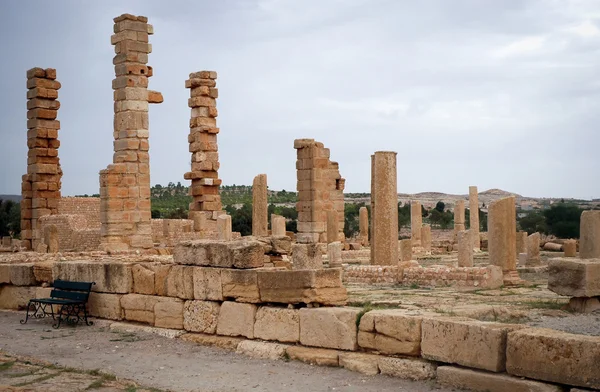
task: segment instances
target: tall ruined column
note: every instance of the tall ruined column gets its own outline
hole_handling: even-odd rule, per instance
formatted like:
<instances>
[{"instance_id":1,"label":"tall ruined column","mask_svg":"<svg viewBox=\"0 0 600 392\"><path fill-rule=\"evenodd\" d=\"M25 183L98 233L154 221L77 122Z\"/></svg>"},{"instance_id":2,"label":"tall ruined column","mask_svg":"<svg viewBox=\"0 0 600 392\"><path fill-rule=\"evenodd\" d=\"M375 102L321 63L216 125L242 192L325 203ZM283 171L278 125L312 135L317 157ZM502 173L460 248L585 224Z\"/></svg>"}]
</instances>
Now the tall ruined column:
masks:
<instances>
[{"instance_id":1,"label":"tall ruined column","mask_svg":"<svg viewBox=\"0 0 600 392\"><path fill-rule=\"evenodd\" d=\"M515 197L511 196L494 201L489 205L488 214L488 243L490 264L501 267L505 276L505 282L519 279L516 270L516 220Z\"/></svg>"},{"instance_id":2,"label":"tall ruined column","mask_svg":"<svg viewBox=\"0 0 600 392\"><path fill-rule=\"evenodd\" d=\"M152 76L152 68L146 65L152 48L147 37L153 33L153 27L147 23L147 17L124 14L114 19L114 33L111 37L111 42L115 47L115 56L113 60L116 75L113 81L114 99L114 148L113 163L100 172L100 189L101 249L108 251L116 251L134 249L146 249L152 247L150 191L148 103L162 103L162 94L148 90L148 78Z\"/></svg>"},{"instance_id":3,"label":"tall ruined column","mask_svg":"<svg viewBox=\"0 0 600 392\"><path fill-rule=\"evenodd\" d=\"M421 246L421 239L422 217L422 209L420 201L411 201L411 238L414 246Z\"/></svg>"},{"instance_id":4,"label":"tall ruined column","mask_svg":"<svg viewBox=\"0 0 600 392\"><path fill-rule=\"evenodd\" d=\"M202 225L193 225L196 231L216 232L216 223L222 209L219 187L222 182L218 175L218 170L220 166L218 153L217 136L219 132L216 122L217 115L216 100L218 93L216 86L217 73L213 71L202 71L191 73L185 83L185 87L190 89L190 98L187 105L191 108L190 131L188 136L189 150L192 155L190 172L185 173L184 178L191 181L190 194L194 198L190 206L189 218L201 221Z\"/></svg>"},{"instance_id":5,"label":"tall ruined column","mask_svg":"<svg viewBox=\"0 0 600 392\"><path fill-rule=\"evenodd\" d=\"M360 238L362 246L367 246L369 243L369 216L367 207L361 207L359 210L359 222Z\"/></svg>"},{"instance_id":6,"label":"tall ruined column","mask_svg":"<svg viewBox=\"0 0 600 392\"><path fill-rule=\"evenodd\" d=\"M27 71L27 110L27 143L28 147L27 174L22 177L21 224L21 232L22 246L27 249L36 249L43 236L38 224L38 219L43 216L57 214L59 201L61 197L60 193L62 172L58 156L58 149L60 145L58 138L58 132L61 123L56 119L60 103L57 99L61 85L56 79L56 69L33 68Z\"/></svg>"},{"instance_id":7,"label":"tall ruined column","mask_svg":"<svg viewBox=\"0 0 600 392\"><path fill-rule=\"evenodd\" d=\"M428 224L423 224L421 230L421 245L425 254L431 254L432 241L431 232L431 226Z\"/></svg>"},{"instance_id":8,"label":"tall ruined column","mask_svg":"<svg viewBox=\"0 0 600 392\"><path fill-rule=\"evenodd\" d=\"M398 205L396 152L390 152L380 151L371 156L372 167L371 180L372 226L371 249L371 264L376 265L398 265Z\"/></svg>"},{"instance_id":9,"label":"tall ruined column","mask_svg":"<svg viewBox=\"0 0 600 392\"><path fill-rule=\"evenodd\" d=\"M585 211L581 213L580 228L580 258L585 259L600 259L600 211Z\"/></svg>"},{"instance_id":10,"label":"tall ruined column","mask_svg":"<svg viewBox=\"0 0 600 392\"><path fill-rule=\"evenodd\" d=\"M297 151L297 179L298 201L296 205L298 213L298 233L296 237L298 243L327 243L327 217L328 211L334 211L337 219L337 241L345 242L344 229L344 198L343 191L345 187L345 179L340 176L338 163L330 161L330 150L324 147L323 143L317 142L313 139L296 139L293 146Z\"/></svg>"},{"instance_id":11,"label":"tall ruined column","mask_svg":"<svg viewBox=\"0 0 600 392\"><path fill-rule=\"evenodd\" d=\"M458 232L465 230L465 200L457 200L454 209L454 237L456 241L457 239Z\"/></svg>"},{"instance_id":12,"label":"tall ruined column","mask_svg":"<svg viewBox=\"0 0 600 392\"><path fill-rule=\"evenodd\" d=\"M476 186L469 186L469 198L470 220L470 233L473 242L473 246L474 250L479 251L480 249L480 237L479 210L478 195L478 191Z\"/></svg>"},{"instance_id":13,"label":"tall ruined column","mask_svg":"<svg viewBox=\"0 0 600 392\"><path fill-rule=\"evenodd\" d=\"M268 232L268 209L267 176L266 174L260 174L254 177L252 191L253 198L252 211L252 236L267 236Z\"/></svg>"}]
</instances>

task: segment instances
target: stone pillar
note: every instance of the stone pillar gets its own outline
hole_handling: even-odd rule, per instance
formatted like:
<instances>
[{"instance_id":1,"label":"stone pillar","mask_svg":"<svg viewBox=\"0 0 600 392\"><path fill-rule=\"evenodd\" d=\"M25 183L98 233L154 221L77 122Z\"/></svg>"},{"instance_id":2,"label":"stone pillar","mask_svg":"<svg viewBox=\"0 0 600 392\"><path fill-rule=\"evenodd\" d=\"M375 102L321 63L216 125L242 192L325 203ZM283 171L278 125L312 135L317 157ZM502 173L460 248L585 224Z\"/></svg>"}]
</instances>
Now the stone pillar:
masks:
<instances>
[{"instance_id":1,"label":"stone pillar","mask_svg":"<svg viewBox=\"0 0 600 392\"><path fill-rule=\"evenodd\" d=\"M116 55L113 60L115 75L112 85L114 92L114 148L113 163L100 172L100 191L101 249L108 251L135 249L146 249L153 247L151 224L149 146L148 103L162 103L162 94L148 90L148 78L152 76L152 68L146 65L152 48L148 41L148 36L153 34L153 27L147 23L147 17L124 14L114 19L115 24L111 42L115 47Z\"/></svg>"},{"instance_id":2,"label":"stone pillar","mask_svg":"<svg viewBox=\"0 0 600 392\"><path fill-rule=\"evenodd\" d=\"M328 258L329 262L329 268L340 267L342 264L342 246L341 242L337 241L336 242L332 242L327 245Z\"/></svg>"},{"instance_id":3,"label":"stone pillar","mask_svg":"<svg viewBox=\"0 0 600 392\"><path fill-rule=\"evenodd\" d=\"M454 237L456 241L457 239L458 232L465 230L465 200L457 200L454 209Z\"/></svg>"},{"instance_id":4,"label":"stone pillar","mask_svg":"<svg viewBox=\"0 0 600 392\"><path fill-rule=\"evenodd\" d=\"M267 174L260 174L254 177L252 191L253 198L252 211L252 235L257 237L268 236L268 209L267 186Z\"/></svg>"},{"instance_id":5,"label":"stone pillar","mask_svg":"<svg viewBox=\"0 0 600 392\"><path fill-rule=\"evenodd\" d=\"M471 235L469 230L463 230L458 232L457 236L458 248L458 267L473 267L473 249Z\"/></svg>"},{"instance_id":6,"label":"stone pillar","mask_svg":"<svg viewBox=\"0 0 600 392\"><path fill-rule=\"evenodd\" d=\"M44 228L44 243L47 245L48 253L55 253L59 252L59 239L58 228L54 225L49 225Z\"/></svg>"},{"instance_id":7,"label":"stone pillar","mask_svg":"<svg viewBox=\"0 0 600 392\"><path fill-rule=\"evenodd\" d=\"M218 216L217 220L218 236L219 240L224 241L232 241L232 224L231 215L222 214Z\"/></svg>"},{"instance_id":8,"label":"stone pillar","mask_svg":"<svg viewBox=\"0 0 600 392\"><path fill-rule=\"evenodd\" d=\"M490 264L500 266L505 274L511 271L516 271L516 221L515 198L516 197L512 196L493 201L489 206L488 213L488 246L489 250Z\"/></svg>"},{"instance_id":9,"label":"stone pillar","mask_svg":"<svg viewBox=\"0 0 600 392\"><path fill-rule=\"evenodd\" d=\"M398 208L396 152L388 152L380 151L371 156L372 171L371 172L371 202L372 226L371 249L371 264L376 265L397 265L398 261Z\"/></svg>"},{"instance_id":10,"label":"stone pillar","mask_svg":"<svg viewBox=\"0 0 600 392\"><path fill-rule=\"evenodd\" d=\"M399 241L400 255L400 261L404 262L407 261L411 261L412 259L412 249L413 243L412 239L405 239Z\"/></svg>"},{"instance_id":11,"label":"stone pillar","mask_svg":"<svg viewBox=\"0 0 600 392\"><path fill-rule=\"evenodd\" d=\"M480 230L479 221L479 210L478 195L478 191L476 186L469 186L469 198L470 220L470 224L471 238L472 236L474 250L479 251L480 249L480 238L479 234Z\"/></svg>"},{"instance_id":12,"label":"stone pillar","mask_svg":"<svg viewBox=\"0 0 600 392\"><path fill-rule=\"evenodd\" d=\"M536 232L532 234L527 237L527 261L526 266L536 266L541 264L540 253L540 234Z\"/></svg>"},{"instance_id":13,"label":"stone pillar","mask_svg":"<svg viewBox=\"0 0 600 392\"><path fill-rule=\"evenodd\" d=\"M428 224L423 224L421 230L421 245L423 249L426 254L431 254L432 237L431 236L431 226Z\"/></svg>"},{"instance_id":14,"label":"stone pillar","mask_svg":"<svg viewBox=\"0 0 600 392\"><path fill-rule=\"evenodd\" d=\"M421 246L421 238L422 216L422 209L420 201L411 201L411 237L414 246Z\"/></svg>"},{"instance_id":15,"label":"stone pillar","mask_svg":"<svg viewBox=\"0 0 600 392\"><path fill-rule=\"evenodd\" d=\"M194 231L214 233L216 229L216 221L222 210L219 188L222 182L218 175L218 170L220 166L219 160L217 138L219 131L216 120L218 113L216 106L216 100L218 93L216 86L217 73L213 71L201 71L189 74L189 79L185 81L185 87L190 89L190 97L187 104L191 108L190 131L188 136L189 148L191 154L191 171L184 174L184 179L191 180L190 194L193 199L189 206L189 218L196 220L196 215L204 215L203 226L194 225Z\"/></svg>"},{"instance_id":16,"label":"stone pillar","mask_svg":"<svg viewBox=\"0 0 600 392\"><path fill-rule=\"evenodd\" d=\"M527 236L528 236L526 231L518 231L516 234L516 252L517 258L520 253L526 253L527 251Z\"/></svg>"},{"instance_id":17,"label":"stone pillar","mask_svg":"<svg viewBox=\"0 0 600 392\"><path fill-rule=\"evenodd\" d=\"M367 207L361 207L359 210L359 220L360 240L362 245L366 247L369 243L369 220L368 211Z\"/></svg>"},{"instance_id":18,"label":"stone pillar","mask_svg":"<svg viewBox=\"0 0 600 392\"><path fill-rule=\"evenodd\" d=\"M298 213L298 232L296 238L298 243L306 243L327 242L327 211L335 211L337 218L337 240L344 242L344 198L343 191L345 187L345 179L340 176L338 163L330 161L330 150L324 147L323 143L317 142L313 139L296 139L293 146L297 151L297 180L298 200L296 206Z\"/></svg>"},{"instance_id":19,"label":"stone pillar","mask_svg":"<svg viewBox=\"0 0 600 392\"><path fill-rule=\"evenodd\" d=\"M571 240L566 240L563 244L563 249L565 258L566 257L576 257L577 253L576 246L576 240L570 239Z\"/></svg>"},{"instance_id":20,"label":"stone pillar","mask_svg":"<svg viewBox=\"0 0 600 392\"><path fill-rule=\"evenodd\" d=\"M338 215L337 211L329 210L331 211L327 211L327 232L326 230L327 238L327 243L337 242L339 238L338 219Z\"/></svg>"},{"instance_id":21,"label":"stone pillar","mask_svg":"<svg viewBox=\"0 0 600 392\"><path fill-rule=\"evenodd\" d=\"M61 84L56 79L56 69L33 68L27 71L27 119L27 144L28 148L27 173L22 178L21 221L21 232L22 246L27 249L36 249L37 245L41 243L43 236L38 221L42 216L58 214L58 202L61 197L61 185L62 171L59 160L58 151L60 144L58 137L60 122L56 120L60 103L57 99Z\"/></svg>"},{"instance_id":22,"label":"stone pillar","mask_svg":"<svg viewBox=\"0 0 600 392\"><path fill-rule=\"evenodd\" d=\"M591 211L584 211L581 216L580 225L580 246L579 257L585 259L600 258L600 210L593 210Z\"/></svg>"},{"instance_id":23,"label":"stone pillar","mask_svg":"<svg viewBox=\"0 0 600 392\"><path fill-rule=\"evenodd\" d=\"M321 252L320 247L317 243L311 243L307 244L292 244L292 260L293 264L292 267L294 270L317 269L322 269L323 267L322 256Z\"/></svg>"},{"instance_id":24,"label":"stone pillar","mask_svg":"<svg viewBox=\"0 0 600 392\"><path fill-rule=\"evenodd\" d=\"M273 214L271 216L271 232L272 236L278 237L281 236L285 236L286 234L286 221L285 217L279 215Z\"/></svg>"}]
</instances>

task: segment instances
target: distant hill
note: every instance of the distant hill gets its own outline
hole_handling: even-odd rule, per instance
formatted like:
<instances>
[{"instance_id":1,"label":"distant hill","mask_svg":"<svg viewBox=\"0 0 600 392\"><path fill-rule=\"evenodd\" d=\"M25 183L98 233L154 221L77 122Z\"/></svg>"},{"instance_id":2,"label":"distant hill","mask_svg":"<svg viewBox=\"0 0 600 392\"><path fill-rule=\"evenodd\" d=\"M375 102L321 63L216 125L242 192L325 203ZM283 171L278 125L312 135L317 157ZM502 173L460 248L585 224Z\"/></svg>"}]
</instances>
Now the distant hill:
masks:
<instances>
[{"instance_id":1,"label":"distant hill","mask_svg":"<svg viewBox=\"0 0 600 392\"><path fill-rule=\"evenodd\" d=\"M0 200L11 200L11 201L19 203L21 199L21 195L0 195Z\"/></svg>"}]
</instances>

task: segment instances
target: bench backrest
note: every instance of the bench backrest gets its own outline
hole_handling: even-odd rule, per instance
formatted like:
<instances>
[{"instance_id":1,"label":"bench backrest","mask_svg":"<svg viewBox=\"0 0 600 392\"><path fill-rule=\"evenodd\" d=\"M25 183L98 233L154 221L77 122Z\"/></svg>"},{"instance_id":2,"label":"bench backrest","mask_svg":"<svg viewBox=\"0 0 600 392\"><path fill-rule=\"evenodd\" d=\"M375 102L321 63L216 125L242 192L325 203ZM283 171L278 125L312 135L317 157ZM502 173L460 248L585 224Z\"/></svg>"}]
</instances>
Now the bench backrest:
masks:
<instances>
[{"instance_id":1,"label":"bench backrest","mask_svg":"<svg viewBox=\"0 0 600 392\"><path fill-rule=\"evenodd\" d=\"M53 289L50 295L52 298L65 299L70 300L87 302L91 289L95 282L79 282L59 280L55 280L53 284Z\"/></svg>"}]
</instances>

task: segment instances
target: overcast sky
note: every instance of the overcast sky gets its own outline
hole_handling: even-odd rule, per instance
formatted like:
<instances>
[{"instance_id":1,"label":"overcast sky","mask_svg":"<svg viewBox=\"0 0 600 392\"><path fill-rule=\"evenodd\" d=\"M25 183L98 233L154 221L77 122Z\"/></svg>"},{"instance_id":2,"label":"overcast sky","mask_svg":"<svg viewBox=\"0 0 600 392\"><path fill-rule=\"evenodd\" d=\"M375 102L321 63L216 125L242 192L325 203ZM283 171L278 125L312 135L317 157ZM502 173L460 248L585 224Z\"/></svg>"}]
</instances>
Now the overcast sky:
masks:
<instances>
[{"instance_id":1,"label":"overcast sky","mask_svg":"<svg viewBox=\"0 0 600 392\"><path fill-rule=\"evenodd\" d=\"M74 1L0 1L0 193L20 194L21 175L26 172L26 70L35 66L56 68L62 87L59 92L61 129L59 154L63 171L63 195L98 193L98 172L112 161L113 102L111 84L113 77L112 18L124 13L148 16L155 29L149 63L155 69L148 88L163 92L165 103L150 106L150 155L152 184L182 181L190 165L187 137L190 114L184 82L191 71L217 70L220 176L225 184L251 184L254 175L267 172L270 189L296 190L294 138L315 138L331 149L331 159L339 162L347 192L370 192L370 155L377 150L398 151L398 192L407 193L434 191L465 194L471 184L483 191L494 187L528 196L600 198L600 0L487 0L376 0Z\"/></svg>"}]
</instances>

